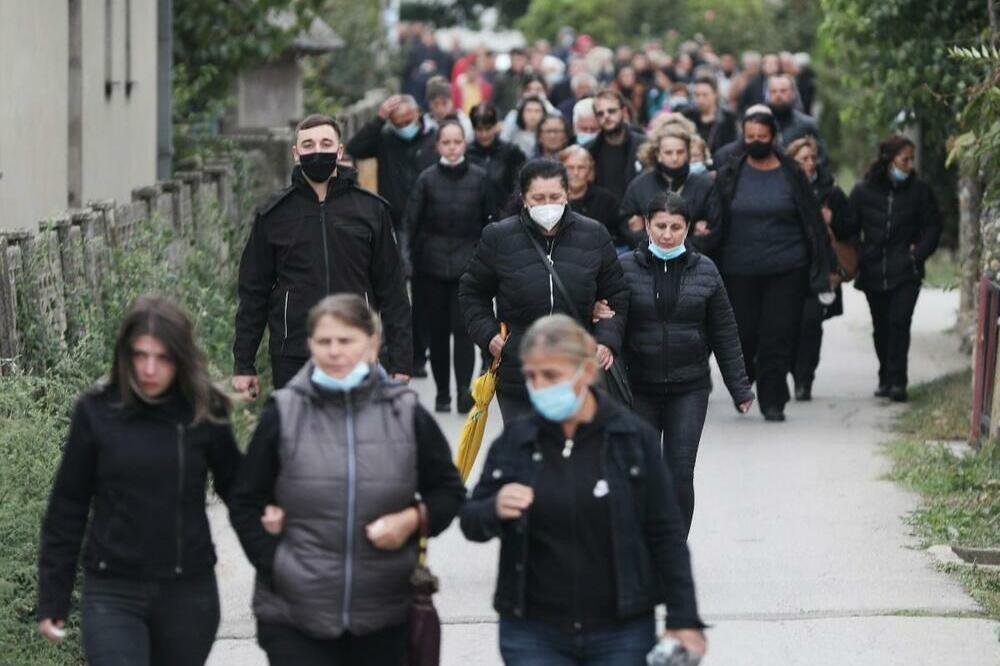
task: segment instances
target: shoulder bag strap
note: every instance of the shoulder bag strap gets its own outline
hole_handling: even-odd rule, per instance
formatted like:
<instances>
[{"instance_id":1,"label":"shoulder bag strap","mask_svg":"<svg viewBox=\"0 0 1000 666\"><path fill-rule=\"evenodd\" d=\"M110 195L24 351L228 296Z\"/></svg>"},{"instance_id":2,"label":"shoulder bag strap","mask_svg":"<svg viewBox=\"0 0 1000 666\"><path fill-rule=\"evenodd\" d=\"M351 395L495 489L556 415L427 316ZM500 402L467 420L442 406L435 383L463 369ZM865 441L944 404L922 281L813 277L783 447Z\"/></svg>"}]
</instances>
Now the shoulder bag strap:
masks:
<instances>
[{"instance_id":1,"label":"shoulder bag strap","mask_svg":"<svg viewBox=\"0 0 1000 666\"><path fill-rule=\"evenodd\" d=\"M584 321L580 318L579 313L569 295L568 291L562 282L558 274L554 269L553 263L537 241L531 234L529 230L525 230L531 243L539 255L543 263L550 275L555 286L559 291L565 302L572 316L579 321Z\"/></svg>"}]
</instances>

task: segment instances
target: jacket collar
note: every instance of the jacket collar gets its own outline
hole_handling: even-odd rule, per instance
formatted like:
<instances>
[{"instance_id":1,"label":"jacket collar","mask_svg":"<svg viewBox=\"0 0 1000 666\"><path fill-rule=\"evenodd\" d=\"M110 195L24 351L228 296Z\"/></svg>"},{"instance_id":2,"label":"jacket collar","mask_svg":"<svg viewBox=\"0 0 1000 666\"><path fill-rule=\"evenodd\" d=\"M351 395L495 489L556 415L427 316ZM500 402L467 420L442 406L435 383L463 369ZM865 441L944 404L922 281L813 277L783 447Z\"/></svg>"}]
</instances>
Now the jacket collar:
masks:
<instances>
[{"instance_id":1,"label":"jacket collar","mask_svg":"<svg viewBox=\"0 0 1000 666\"><path fill-rule=\"evenodd\" d=\"M691 247L689 239L685 241L688 250L680 257L675 260L680 262L685 271L693 268L701 259L702 255ZM637 248L633 251L637 262L642 268L648 268L652 266L654 262L664 263L660 260L655 258L650 251L648 245Z\"/></svg>"},{"instance_id":2,"label":"jacket collar","mask_svg":"<svg viewBox=\"0 0 1000 666\"><path fill-rule=\"evenodd\" d=\"M602 390L590 387L596 399L598 407L595 416L595 422L603 423L605 430L611 434L631 434L639 432L628 417L628 412ZM531 416L520 419L511 430L512 444L519 449L536 447L539 435L542 431L556 426L534 411Z\"/></svg>"},{"instance_id":3,"label":"jacket collar","mask_svg":"<svg viewBox=\"0 0 1000 666\"><path fill-rule=\"evenodd\" d=\"M357 387L348 391L336 391L322 388L313 383L311 377L316 365L310 359L287 384L286 388L313 402L328 402L336 404L345 404L348 396L355 402L367 400L375 394L383 381L379 368L374 364L369 374Z\"/></svg>"},{"instance_id":4,"label":"jacket collar","mask_svg":"<svg viewBox=\"0 0 1000 666\"><path fill-rule=\"evenodd\" d=\"M542 234L539 226L531 219L526 207L522 206L519 216L522 225L528 233L539 239L544 241L548 238ZM575 222L576 216L571 207L571 203L567 203L564 210L563 216L555 227L556 233L554 237L558 237Z\"/></svg>"},{"instance_id":5,"label":"jacket collar","mask_svg":"<svg viewBox=\"0 0 1000 666\"><path fill-rule=\"evenodd\" d=\"M357 186L358 171L351 167L337 165L337 170L328 182L328 186L326 200L330 200L347 190ZM293 169L291 179L292 185L312 199L318 201L315 191L303 173L300 166L296 165Z\"/></svg>"}]
</instances>

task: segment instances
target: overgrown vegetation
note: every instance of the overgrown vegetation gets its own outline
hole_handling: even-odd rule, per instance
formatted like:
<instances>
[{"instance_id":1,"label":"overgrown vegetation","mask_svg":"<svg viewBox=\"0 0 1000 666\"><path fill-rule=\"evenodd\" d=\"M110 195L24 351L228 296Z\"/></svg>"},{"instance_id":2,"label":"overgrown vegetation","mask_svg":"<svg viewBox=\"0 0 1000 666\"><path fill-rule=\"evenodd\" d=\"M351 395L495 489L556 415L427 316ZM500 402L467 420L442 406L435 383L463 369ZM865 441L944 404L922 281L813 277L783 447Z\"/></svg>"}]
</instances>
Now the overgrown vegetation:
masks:
<instances>
[{"instance_id":1,"label":"overgrown vegetation","mask_svg":"<svg viewBox=\"0 0 1000 666\"><path fill-rule=\"evenodd\" d=\"M958 454L943 441L964 440L968 433L971 404L971 376L967 370L918 387L911 392L911 403L897 425L900 438L888 444L886 450L892 461L891 479L922 495L922 505L908 517L908 522L924 547L937 544L953 544L978 547L1000 547L1000 447L994 442ZM957 575L971 594L993 618L1000 619L1000 572L950 567L949 571Z\"/></svg>"},{"instance_id":2,"label":"overgrown vegetation","mask_svg":"<svg viewBox=\"0 0 1000 666\"><path fill-rule=\"evenodd\" d=\"M214 377L225 383L231 371L232 324L236 305L236 268L243 239L224 235L226 252L202 239L180 239L154 219L139 226L126 251L115 251L100 287L103 308L99 308L89 294L71 295L71 309L75 314L71 339L66 345L52 339L38 315L37 303L22 299L20 315L26 342L16 375L0 378L0 629L0 665L65 666L82 663L78 616L70 617L70 638L57 646L47 643L35 630L36 576L38 533L55 470L59 462L74 397L107 374L117 325L132 298L144 293L166 294L182 304L196 323L200 343L207 353ZM240 442L246 441L256 408L243 405L234 410L233 421ZM238 159L236 192L250 192L248 164ZM207 227L231 228L217 211L199 220ZM172 261L178 242L190 244L188 256L178 263ZM240 215L246 213L248 202L241 196L236 204Z\"/></svg>"}]
</instances>

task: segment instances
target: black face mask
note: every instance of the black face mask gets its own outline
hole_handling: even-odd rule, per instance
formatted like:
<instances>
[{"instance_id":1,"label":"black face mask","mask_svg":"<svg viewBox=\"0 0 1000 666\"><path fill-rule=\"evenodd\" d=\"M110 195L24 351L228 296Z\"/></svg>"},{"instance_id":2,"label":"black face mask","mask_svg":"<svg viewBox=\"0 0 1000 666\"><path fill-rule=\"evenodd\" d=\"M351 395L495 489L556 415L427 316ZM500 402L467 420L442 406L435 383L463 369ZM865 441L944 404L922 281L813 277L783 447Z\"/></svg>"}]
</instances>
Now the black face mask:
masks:
<instances>
[{"instance_id":1,"label":"black face mask","mask_svg":"<svg viewBox=\"0 0 1000 666\"><path fill-rule=\"evenodd\" d=\"M746 153L751 157L760 160L766 158L773 153L773 148L771 142L756 141L746 142L745 146Z\"/></svg>"},{"instance_id":2,"label":"black face mask","mask_svg":"<svg viewBox=\"0 0 1000 666\"><path fill-rule=\"evenodd\" d=\"M657 170L672 182L682 181L689 175L690 165L687 163L679 167L669 167L657 162Z\"/></svg>"},{"instance_id":3,"label":"black face mask","mask_svg":"<svg viewBox=\"0 0 1000 666\"><path fill-rule=\"evenodd\" d=\"M316 183L321 183L330 179L337 166L338 153L332 152L316 152L308 154L300 155L300 163L303 172L308 179Z\"/></svg>"}]
</instances>

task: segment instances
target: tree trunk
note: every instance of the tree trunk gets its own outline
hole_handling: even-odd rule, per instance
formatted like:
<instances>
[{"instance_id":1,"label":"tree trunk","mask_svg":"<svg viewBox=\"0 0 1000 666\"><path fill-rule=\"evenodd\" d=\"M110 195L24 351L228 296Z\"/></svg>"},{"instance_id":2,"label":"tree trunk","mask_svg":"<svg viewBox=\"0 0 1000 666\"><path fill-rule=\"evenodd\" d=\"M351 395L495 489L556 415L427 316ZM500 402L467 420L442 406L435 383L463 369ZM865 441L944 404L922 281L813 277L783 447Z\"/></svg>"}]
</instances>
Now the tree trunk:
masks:
<instances>
[{"instance_id":1,"label":"tree trunk","mask_svg":"<svg viewBox=\"0 0 1000 666\"><path fill-rule=\"evenodd\" d=\"M982 179L977 169L966 166L962 169L959 179L959 226L958 259L961 274L958 328L961 338L962 349L970 353L975 339L976 310L978 302L978 284L981 273L983 238L981 237L980 204L982 197Z\"/></svg>"}]
</instances>

